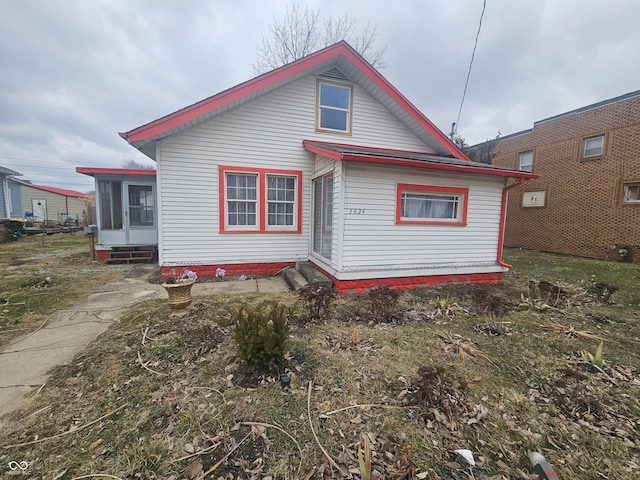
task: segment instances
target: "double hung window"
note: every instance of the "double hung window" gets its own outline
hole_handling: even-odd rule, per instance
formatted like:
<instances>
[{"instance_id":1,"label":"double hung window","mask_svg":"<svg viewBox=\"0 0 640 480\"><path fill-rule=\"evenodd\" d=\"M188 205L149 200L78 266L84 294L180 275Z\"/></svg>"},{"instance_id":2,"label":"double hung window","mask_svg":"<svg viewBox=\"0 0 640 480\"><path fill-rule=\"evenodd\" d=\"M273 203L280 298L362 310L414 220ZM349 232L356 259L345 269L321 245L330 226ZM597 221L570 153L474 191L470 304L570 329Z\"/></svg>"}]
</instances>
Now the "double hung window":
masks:
<instances>
[{"instance_id":1,"label":"double hung window","mask_svg":"<svg viewBox=\"0 0 640 480\"><path fill-rule=\"evenodd\" d=\"M583 144L582 157L584 158L599 157L603 155L604 145L604 135L601 135L593 137L583 139Z\"/></svg>"},{"instance_id":2,"label":"double hung window","mask_svg":"<svg viewBox=\"0 0 640 480\"><path fill-rule=\"evenodd\" d=\"M301 172L295 171L267 170L246 168L222 167L220 167L220 224L222 232L245 232L260 233L283 232L300 232L300 212Z\"/></svg>"},{"instance_id":3,"label":"double hung window","mask_svg":"<svg viewBox=\"0 0 640 480\"><path fill-rule=\"evenodd\" d=\"M625 183L623 186L623 202L626 203L640 204L640 182L635 182L633 183Z\"/></svg>"},{"instance_id":4,"label":"double hung window","mask_svg":"<svg viewBox=\"0 0 640 480\"><path fill-rule=\"evenodd\" d=\"M317 86L317 126L318 130L350 134L351 130L352 92L352 87L347 85L318 81Z\"/></svg>"},{"instance_id":5,"label":"double hung window","mask_svg":"<svg viewBox=\"0 0 640 480\"><path fill-rule=\"evenodd\" d=\"M519 152L518 170L526 172L532 172L533 166L534 150L527 150L529 151Z\"/></svg>"}]
</instances>

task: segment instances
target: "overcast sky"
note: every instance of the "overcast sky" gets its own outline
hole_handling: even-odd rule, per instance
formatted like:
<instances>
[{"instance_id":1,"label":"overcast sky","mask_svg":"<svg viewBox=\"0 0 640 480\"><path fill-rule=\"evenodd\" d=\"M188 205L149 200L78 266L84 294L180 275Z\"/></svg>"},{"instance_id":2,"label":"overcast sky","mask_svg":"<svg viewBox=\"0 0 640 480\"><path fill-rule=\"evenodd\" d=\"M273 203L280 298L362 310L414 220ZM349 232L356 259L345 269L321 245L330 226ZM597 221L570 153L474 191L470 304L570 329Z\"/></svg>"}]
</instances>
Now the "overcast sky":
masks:
<instances>
[{"instance_id":1,"label":"overcast sky","mask_svg":"<svg viewBox=\"0 0 640 480\"><path fill-rule=\"evenodd\" d=\"M282 18L289 0L0 0L0 165L23 173L22 178L50 186L86 191L93 188L92 179L75 173L75 166L121 167L125 160L153 163L117 135L252 78L258 43L274 17ZM532 127L533 122L559 113L640 89L640 0L488 0L458 132L471 144ZM302 0L298 3L319 9L322 15L346 13L363 27L368 22L378 25L379 43L387 47L382 74L446 134L457 118L483 0Z\"/></svg>"}]
</instances>

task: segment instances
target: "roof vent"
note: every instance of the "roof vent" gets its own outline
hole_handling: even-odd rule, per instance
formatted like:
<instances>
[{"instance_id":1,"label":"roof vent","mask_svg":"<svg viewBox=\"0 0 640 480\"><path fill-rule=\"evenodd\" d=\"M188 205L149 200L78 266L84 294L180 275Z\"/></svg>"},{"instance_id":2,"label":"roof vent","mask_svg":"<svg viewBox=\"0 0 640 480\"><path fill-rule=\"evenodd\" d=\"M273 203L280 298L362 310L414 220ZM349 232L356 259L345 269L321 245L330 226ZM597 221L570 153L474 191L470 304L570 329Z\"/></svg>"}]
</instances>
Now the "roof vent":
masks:
<instances>
[{"instance_id":1,"label":"roof vent","mask_svg":"<svg viewBox=\"0 0 640 480\"><path fill-rule=\"evenodd\" d=\"M334 67L330 69L325 71L318 75L321 77L335 80L348 81L350 80L343 72L336 67Z\"/></svg>"}]
</instances>

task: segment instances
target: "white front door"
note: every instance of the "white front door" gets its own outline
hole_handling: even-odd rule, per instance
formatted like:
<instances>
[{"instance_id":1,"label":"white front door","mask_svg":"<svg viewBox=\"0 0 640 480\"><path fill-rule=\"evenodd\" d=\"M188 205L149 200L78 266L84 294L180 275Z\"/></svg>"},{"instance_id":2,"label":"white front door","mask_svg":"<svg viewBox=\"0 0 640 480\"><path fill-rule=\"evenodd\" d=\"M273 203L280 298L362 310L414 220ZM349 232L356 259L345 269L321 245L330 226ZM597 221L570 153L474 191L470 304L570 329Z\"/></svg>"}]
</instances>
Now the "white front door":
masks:
<instances>
[{"instance_id":1,"label":"white front door","mask_svg":"<svg viewBox=\"0 0 640 480\"><path fill-rule=\"evenodd\" d=\"M127 243L133 245L148 245L157 243L156 210L155 190L153 184L125 183L125 214L127 234Z\"/></svg>"},{"instance_id":2,"label":"white front door","mask_svg":"<svg viewBox=\"0 0 640 480\"><path fill-rule=\"evenodd\" d=\"M32 199L33 222L44 222L47 218L47 209L46 200L42 199Z\"/></svg>"}]
</instances>

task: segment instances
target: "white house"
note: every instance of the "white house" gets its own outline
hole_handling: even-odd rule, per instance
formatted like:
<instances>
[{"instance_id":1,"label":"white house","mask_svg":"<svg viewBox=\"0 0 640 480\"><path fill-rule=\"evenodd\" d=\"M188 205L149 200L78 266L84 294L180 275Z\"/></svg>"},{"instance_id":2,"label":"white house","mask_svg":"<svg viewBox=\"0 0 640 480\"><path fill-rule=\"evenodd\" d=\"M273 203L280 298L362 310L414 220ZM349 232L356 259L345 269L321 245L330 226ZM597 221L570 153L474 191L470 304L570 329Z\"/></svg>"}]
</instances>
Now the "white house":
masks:
<instances>
[{"instance_id":1,"label":"white house","mask_svg":"<svg viewBox=\"0 0 640 480\"><path fill-rule=\"evenodd\" d=\"M158 240L158 218L156 208L156 171L152 169L133 169L77 167L75 171L95 178L97 239L96 252L99 259L129 260L154 258Z\"/></svg>"},{"instance_id":2,"label":"white house","mask_svg":"<svg viewBox=\"0 0 640 480\"><path fill-rule=\"evenodd\" d=\"M344 41L120 135L133 146L156 161L157 193L158 256L164 278L187 266L202 276L214 276L218 267L230 274L273 274L300 261L310 261L333 279L336 292L359 291L375 286L408 287L454 281L497 283L509 267L501 260L507 190L535 174L471 162L438 128Z\"/></svg>"}]
</instances>

